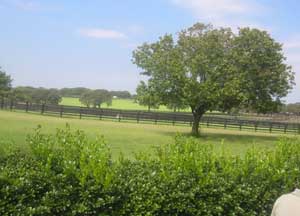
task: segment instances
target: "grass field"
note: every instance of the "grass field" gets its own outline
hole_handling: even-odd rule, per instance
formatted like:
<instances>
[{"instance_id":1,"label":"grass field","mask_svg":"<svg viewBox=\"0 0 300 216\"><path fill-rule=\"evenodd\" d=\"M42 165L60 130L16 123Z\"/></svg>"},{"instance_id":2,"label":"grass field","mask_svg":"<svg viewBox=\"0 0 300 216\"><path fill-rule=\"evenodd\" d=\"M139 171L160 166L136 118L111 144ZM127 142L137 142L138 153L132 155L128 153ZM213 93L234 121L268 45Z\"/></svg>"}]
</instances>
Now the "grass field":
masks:
<instances>
[{"instance_id":1,"label":"grass field","mask_svg":"<svg viewBox=\"0 0 300 216\"><path fill-rule=\"evenodd\" d=\"M116 122L95 120L64 118L45 116L38 114L31 114L19 112L0 111L0 144L4 145L12 142L14 145L26 150L27 147L25 143L26 135L32 133L34 129L37 125L41 125L44 132L50 133L55 131L56 128L63 128L68 122L73 129L80 129L85 131L89 137L94 138L98 135L103 135L111 147L112 152L115 157L121 152L130 157L135 153L142 151L152 152L155 146L162 144L172 143L176 133L182 133L188 136L190 129L189 127L181 126L156 125ZM247 148L254 146L261 148L272 148L278 139L278 135L272 134L267 134L228 130L202 128L202 138L197 138L200 143L209 143L215 145L220 149L222 141L225 148L234 154L243 154Z\"/></svg>"},{"instance_id":2,"label":"grass field","mask_svg":"<svg viewBox=\"0 0 300 216\"><path fill-rule=\"evenodd\" d=\"M137 103L133 102L135 101L131 99L113 99L112 104L113 105L108 107L105 103L101 106L104 108L122 109L129 110L147 110L149 109L145 106L142 106ZM79 100L79 98L65 97L63 97L62 100L61 105L76 106L83 106ZM163 111L174 111L169 109L168 109L164 106L160 106L159 109L154 109L152 110ZM189 111L189 109L185 110L181 110L184 111Z\"/></svg>"}]
</instances>

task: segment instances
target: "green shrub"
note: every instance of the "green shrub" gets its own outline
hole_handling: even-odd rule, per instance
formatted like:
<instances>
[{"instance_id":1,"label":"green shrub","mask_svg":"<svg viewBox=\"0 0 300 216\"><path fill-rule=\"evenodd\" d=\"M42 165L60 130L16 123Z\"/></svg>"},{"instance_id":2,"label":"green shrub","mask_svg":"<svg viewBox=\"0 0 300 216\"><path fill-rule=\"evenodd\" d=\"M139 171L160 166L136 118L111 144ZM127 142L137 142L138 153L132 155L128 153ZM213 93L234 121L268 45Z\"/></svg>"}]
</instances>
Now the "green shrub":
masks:
<instances>
[{"instance_id":1,"label":"green shrub","mask_svg":"<svg viewBox=\"0 0 300 216\"><path fill-rule=\"evenodd\" d=\"M101 136L93 142L81 131L72 132L68 126L63 130L59 130L53 135L42 134L40 128L26 140L30 143L30 153L23 153L14 149L1 155L0 166L0 215L270 215L273 203L277 197L283 193L291 191L298 183L300 175L300 143L299 139L282 138L273 151L260 151L254 148L249 150L244 157L233 156L224 149L220 152L214 150L213 146L199 143L194 138L185 138L179 135L175 138L175 143L171 145L161 145L154 157L143 154L136 156L135 160L129 160L122 157L112 162L109 148Z\"/></svg>"}]
</instances>

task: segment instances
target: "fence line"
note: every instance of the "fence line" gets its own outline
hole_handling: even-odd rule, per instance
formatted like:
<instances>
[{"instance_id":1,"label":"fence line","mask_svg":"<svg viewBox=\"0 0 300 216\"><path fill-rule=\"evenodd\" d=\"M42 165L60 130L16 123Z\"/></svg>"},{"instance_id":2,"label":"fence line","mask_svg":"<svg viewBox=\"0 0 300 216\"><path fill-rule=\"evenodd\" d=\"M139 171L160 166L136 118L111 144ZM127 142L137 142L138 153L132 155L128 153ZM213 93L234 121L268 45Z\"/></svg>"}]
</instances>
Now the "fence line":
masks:
<instances>
[{"instance_id":1,"label":"fence line","mask_svg":"<svg viewBox=\"0 0 300 216\"><path fill-rule=\"evenodd\" d=\"M99 119L114 119L120 122L123 121L136 121L137 123L144 122L151 122L155 124L160 123L181 124L192 125L193 117L190 113L178 113L156 112L147 111L129 110L109 109L89 108L74 106L52 105L23 103L19 103L11 101L7 101L1 100L1 109L20 110L27 112L39 112L42 114L55 114L61 117L66 116L75 116L81 119L84 117L95 117ZM300 134L300 124L294 123L279 122L267 120L246 120L235 118L221 117L217 115L204 115L201 120L201 124L210 127L218 127L226 129L231 128L235 128L241 130L251 130L255 131L276 132Z\"/></svg>"}]
</instances>

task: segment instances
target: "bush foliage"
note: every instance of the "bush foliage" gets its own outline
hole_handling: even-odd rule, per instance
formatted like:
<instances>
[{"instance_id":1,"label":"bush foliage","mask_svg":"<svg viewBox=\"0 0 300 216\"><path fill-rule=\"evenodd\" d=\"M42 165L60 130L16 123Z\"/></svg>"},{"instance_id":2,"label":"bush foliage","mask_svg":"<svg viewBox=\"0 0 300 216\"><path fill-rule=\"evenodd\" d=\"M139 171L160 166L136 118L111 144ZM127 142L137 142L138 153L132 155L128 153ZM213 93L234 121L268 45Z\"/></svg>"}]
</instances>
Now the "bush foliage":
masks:
<instances>
[{"instance_id":1,"label":"bush foliage","mask_svg":"<svg viewBox=\"0 0 300 216\"><path fill-rule=\"evenodd\" d=\"M74 132L68 127L63 130L57 130L56 134L52 135L43 134L39 128L27 140L30 145L30 153L24 153L14 150L5 153L0 156L0 215L245 215L269 215L276 198L283 193L291 191L298 183L300 172L300 143L299 139L282 138L274 151L262 152L254 148L249 150L243 157L229 155L225 149L217 151L210 145L199 144L195 139L176 136L174 144L159 147L155 155L151 157L145 154L138 154L134 160L128 160L121 156L118 160L112 162L109 148L101 136L93 142L81 131Z\"/></svg>"}]
</instances>

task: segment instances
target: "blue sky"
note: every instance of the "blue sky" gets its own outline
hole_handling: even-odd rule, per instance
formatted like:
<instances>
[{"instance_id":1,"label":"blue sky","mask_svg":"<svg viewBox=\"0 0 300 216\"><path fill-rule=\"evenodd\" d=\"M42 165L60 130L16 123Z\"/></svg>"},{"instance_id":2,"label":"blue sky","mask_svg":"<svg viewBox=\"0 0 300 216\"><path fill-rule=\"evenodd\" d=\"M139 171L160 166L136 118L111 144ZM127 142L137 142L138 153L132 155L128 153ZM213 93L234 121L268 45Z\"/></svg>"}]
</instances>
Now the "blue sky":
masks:
<instances>
[{"instance_id":1,"label":"blue sky","mask_svg":"<svg viewBox=\"0 0 300 216\"><path fill-rule=\"evenodd\" d=\"M1 28L0 37L0 66L13 77L15 86L24 85L62 88L81 86L92 88L104 88L114 90L127 90L134 92L137 84L143 77L139 75L140 70L131 63L132 52L135 47L145 42L155 41L158 37L166 33L175 33L182 29L190 26L197 22L210 23L216 26L229 26L233 28L249 26L268 30L275 39L284 44L285 53L296 74L296 85L292 93L286 98L287 102L300 102L300 27L298 22L300 18L300 1L294 0L263 0L259 1L241 0L153 0L149 1L135 0L39 0L0 0L0 24Z\"/></svg>"}]
</instances>

